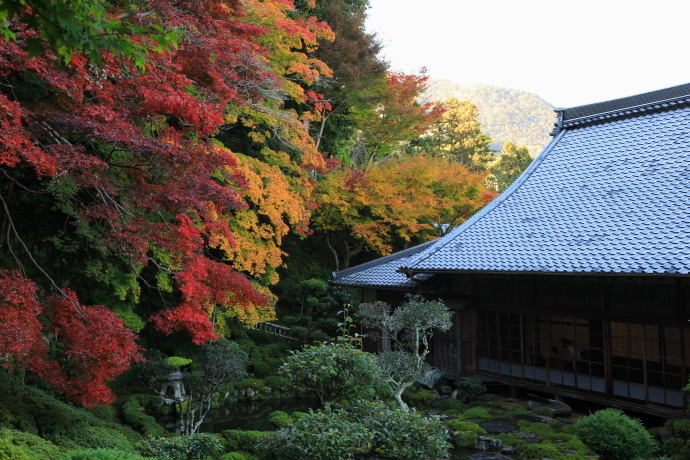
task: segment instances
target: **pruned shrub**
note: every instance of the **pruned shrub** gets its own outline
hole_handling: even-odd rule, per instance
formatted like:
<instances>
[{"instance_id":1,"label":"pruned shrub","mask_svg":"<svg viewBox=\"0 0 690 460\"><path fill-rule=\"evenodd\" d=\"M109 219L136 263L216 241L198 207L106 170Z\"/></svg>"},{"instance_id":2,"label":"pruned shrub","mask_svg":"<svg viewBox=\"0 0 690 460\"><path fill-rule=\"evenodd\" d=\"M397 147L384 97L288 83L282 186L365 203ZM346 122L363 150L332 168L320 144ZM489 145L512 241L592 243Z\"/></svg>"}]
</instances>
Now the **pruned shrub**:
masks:
<instances>
[{"instance_id":1,"label":"pruned shrub","mask_svg":"<svg viewBox=\"0 0 690 460\"><path fill-rule=\"evenodd\" d=\"M310 458L332 459L339 458L360 458L379 457L410 460L440 458L447 454L449 446L447 434L438 418L424 416L416 412L406 412L380 402L360 401L345 410L323 410L309 413L306 417L277 432L269 433L261 443L263 456L260 458L287 460Z\"/></svg>"},{"instance_id":2,"label":"pruned shrub","mask_svg":"<svg viewBox=\"0 0 690 460\"><path fill-rule=\"evenodd\" d=\"M269 432L258 431L226 430L221 433L221 436L225 451L238 451L242 452L255 453L257 446L260 442Z\"/></svg>"},{"instance_id":3,"label":"pruned shrub","mask_svg":"<svg viewBox=\"0 0 690 460\"><path fill-rule=\"evenodd\" d=\"M436 400L436 396L434 392L423 388L416 391L412 391L406 392L402 395L405 398L407 403L416 408L428 408L432 406Z\"/></svg>"},{"instance_id":4,"label":"pruned shrub","mask_svg":"<svg viewBox=\"0 0 690 460\"><path fill-rule=\"evenodd\" d=\"M541 460L546 458L555 459L563 458L556 446L548 444L529 444L527 443L516 446L516 451L522 460ZM632 458L627 459L632 460Z\"/></svg>"},{"instance_id":5,"label":"pruned shrub","mask_svg":"<svg viewBox=\"0 0 690 460\"><path fill-rule=\"evenodd\" d=\"M456 419L445 422L445 424L449 430L456 432L472 432L478 435L486 435L487 431L479 426L478 424L471 422L464 421Z\"/></svg>"},{"instance_id":6,"label":"pruned shrub","mask_svg":"<svg viewBox=\"0 0 690 460\"><path fill-rule=\"evenodd\" d=\"M434 402L433 407L444 412L452 412L450 411L459 412L464 409L464 405L458 400L454 398L448 398L446 399L442 399Z\"/></svg>"},{"instance_id":7,"label":"pruned shrub","mask_svg":"<svg viewBox=\"0 0 690 460\"><path fill-rule=\"evenodd\" d=\"M269 416L269 422L276 428L284 428L294 421L286 412L282 411L273 411Z\"/></svg>"},{"instance_id":8,"label":"pruned shrub","mask_svg":"<svg viewBox=\"0 0 690 460\"><path fill-rule=\"evenodd\" d=\"M164 428L157 423L154 417L145 413L145 404L149 402L149 398L156 398L160 400L157 396L149 395L134 395L129 397L122 407L122 414L125 422L134 427L147 437L156 436L163 436L166 432Z\"/></svg>"},{"instance_id":9,"label":"pruned shrub","mask_svg":"<svg viewBox=\"0 0 690 460\"><path fill-rule=\"evenodd\" d=\"M240 452L232 452L223 455L220 460L257 460L259 459L255 456L248 453Z\"/></svg>"},{"instance_id":10,"label":"pruned shrub","mask_svg":"<svg viewBox=\"0 0 690 460\"><path fill-rule=\"evenodd\" d=\"M204 459L207 457L214 459L218 459L223 452L223 443L219 435L207 433L199 433L183 436L159 437L142 442L139 446L139 451L143 456L152 457L157 457L161 460L173 460Z\"/></svg>"},{"instance_id":11,"label":"pruned shrub","mask_svg":"<svg viewBox=\"0 0 690 460\"><path fill-rule=\"evenodd\" d=\"M670 438L663 443L662 448L663 453L668 456L674 459L690 458L690 452L685 441L677 438Z\"/></svg>"},{"instance_id":12,"label":"pruned shrub","mask_svg":"<svg viewBox=\"0 0 690 460\"><path fill-rule=\"evenodd\" d=\"M490 417L488 410L484 407L478 407L474 407L466 410L459 416L463 419L486 419Z\"/></svg>"},{"instance_id":13,"label":"pruned shrub","mask_svg":"<svg viewBox=\"0 0 690 460\"><path fill-rule=\"evenodd\" d=\"M6 459L17 460L25 458L32 460L57 460L62 458L65 454L65 450L43 439L36 435L15 430L3 429L0 432L0 445L5 446L0 449L5 454L0 454L0 459L5 460L2 455L11 455Z\"/></svg>"},{"instance_id":14,"label":"pruned shrub","mask_svg":"<svg viewBox=\"0 0 690 460\"><path fill-rule=\"evenodd\" d=\"M455 382L455 384L463 393L467 398L468 402L476 400L479 396L487 391L486 387L481 381L472 379L462 379Z\"/></svg>"},{"instance_id":15,"label":"pruned shrub","mask_svg":"<svg viewBox=\"0 0 690 460\"><path fill-rule=\"evenodd\" d=\"M128 452L106 449L88 449L88 450L72 452L61 460L148 460L144 457L132 452Z\"/></svg>"},{"instance_id":16,"label":"pruned shrub","mask_svg":"<svg viewBox=\"0 0 690 460\"><path fill-rule=\"evenodd\" d=\"M628 460L640 458L646 459L650 458L656 447L652 438L642 424L640 420L629 417L620 410L615 408L608 408L593 413L578 420L575 425L575 433L583 442L597 453L604 455L612 460Z\"/></svg>"}]
</instances>

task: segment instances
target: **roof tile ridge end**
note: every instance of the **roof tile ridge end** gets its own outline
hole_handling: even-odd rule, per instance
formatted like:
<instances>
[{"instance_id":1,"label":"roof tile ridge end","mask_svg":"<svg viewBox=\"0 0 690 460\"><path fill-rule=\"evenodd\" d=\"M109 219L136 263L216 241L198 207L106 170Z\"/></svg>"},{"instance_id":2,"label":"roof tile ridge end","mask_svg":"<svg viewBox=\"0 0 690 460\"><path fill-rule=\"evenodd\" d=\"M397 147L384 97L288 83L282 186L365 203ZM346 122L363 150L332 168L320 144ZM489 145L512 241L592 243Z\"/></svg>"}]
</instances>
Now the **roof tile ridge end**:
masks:
<instances>
[{"instance_id":1,"label":"roof tile ridge end","mask_svg":"<svg viewBox=\"0 0 690 460\"><path fill-rule=\"evenodd\" d=\"M399 267L398 271L406 271L413 270L414 266L426 259L439 250L448 242L452 240L491 211L499 206L522 185L539 165L548 155L555 145L563 136L566 131L564 128L555 136L551 140L540 154L536 156L526 170L503 192L490 203L442 238L438 239L435 244L424 250L415 256L411 256L409 263L405 266Z\"/></svg>"}]
</instances>

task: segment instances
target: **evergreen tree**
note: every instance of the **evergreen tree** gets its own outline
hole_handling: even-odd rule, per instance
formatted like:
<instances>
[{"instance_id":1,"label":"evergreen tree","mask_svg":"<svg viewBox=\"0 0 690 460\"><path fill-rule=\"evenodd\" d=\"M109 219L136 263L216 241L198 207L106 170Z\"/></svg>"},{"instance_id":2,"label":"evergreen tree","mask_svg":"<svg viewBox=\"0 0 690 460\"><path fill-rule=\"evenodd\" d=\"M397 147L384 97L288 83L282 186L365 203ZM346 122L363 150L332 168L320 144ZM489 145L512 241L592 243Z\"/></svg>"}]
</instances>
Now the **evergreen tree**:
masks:
<instances>
[{"instance_id":1,"label":"evergreen tree","mask_svg":"<svg viewBox=\"0 0 690 460\"><path fill-rule=\"evenodd\" d=\"M504 146L500 155L493 164L492 168L494 186L497 191L502 192L516 180L529 165L532 159L528 151L527 147L523 146L518 147L513 143L509 141Z\"/></svg>"},{"instance_id":2,"label":"evergreen tree","mask_svg":"<svg viewBox=\"0 0 690 460\"><path fill-rule=\"evenodd\" d=\"M478 120L479 110L473 103L452 98L444 102L446 111L442 119L435 124L428 136L423 137L417 142L412 144L412 149L424 150L433 156L442 157L461 164L475 171L487 169L487 165L494 155L489 146L492 141L491 137L482 132L482 127Z\"/></svg>"}]
</instances>

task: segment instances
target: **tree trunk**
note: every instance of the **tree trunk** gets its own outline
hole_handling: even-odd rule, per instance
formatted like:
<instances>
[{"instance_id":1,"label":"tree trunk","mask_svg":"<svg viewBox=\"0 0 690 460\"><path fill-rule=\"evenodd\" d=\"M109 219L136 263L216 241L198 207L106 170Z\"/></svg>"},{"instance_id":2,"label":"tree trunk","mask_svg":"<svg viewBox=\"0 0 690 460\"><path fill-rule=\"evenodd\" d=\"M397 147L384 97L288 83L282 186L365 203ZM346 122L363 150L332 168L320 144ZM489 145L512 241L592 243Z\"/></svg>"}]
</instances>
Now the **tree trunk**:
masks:
<instances>
[{"instance_id":1,"label":"tree trunk","mask_svg":"<svg viewBox=\"0 0 690 460\"><path fill-rule=\"evenodd\" d=\"M397 388L394 393L394 397L397 402L402 410L406 412L409 412L409 407L402 399L402 394L406 388L410 386L411 385L405 385Z\"/></svg>"}]
</instances>

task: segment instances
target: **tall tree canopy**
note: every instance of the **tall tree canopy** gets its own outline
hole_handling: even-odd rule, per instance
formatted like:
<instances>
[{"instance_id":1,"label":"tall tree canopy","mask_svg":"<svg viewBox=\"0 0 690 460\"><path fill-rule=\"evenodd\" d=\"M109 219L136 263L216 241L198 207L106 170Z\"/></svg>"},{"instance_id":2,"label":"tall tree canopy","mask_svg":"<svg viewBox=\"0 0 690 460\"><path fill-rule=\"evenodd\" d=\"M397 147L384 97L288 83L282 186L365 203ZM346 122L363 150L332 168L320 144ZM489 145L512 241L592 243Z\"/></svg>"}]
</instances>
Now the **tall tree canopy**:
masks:
<instances>
[{"instance_id":1,"label":"tall tree canopy","mask_svg":"<svg viewBox=\"0 0 690 460\"><path fill-rule=\"evenodd\" d=\"M492 159L493 153L490 148L491 138L482 131L481 125L477 119L479 112L475 105L467 101L460 101L451 98L443 102L446 110L442 118L433 125L426 136L420 138L413 146L426 152L431 155L446 158L452 161L460 163L473 170L485 170Z\"/></svg>"},{"instance_id":2,"label":"tall tree canopy","mask_svg":"<svg viewBox=\"0 0 690 460\"><path fill-rule=\"evenodd\" d=\"M334 256L336 270L347 268L351 258L365 248L381 255L391 254L395 243L424 240L439 235L460 224L495 196L485 185L486 173L472 172L460 164L443 159L421 155L390 160L375 164L366 170L354 167L341 167L328 174L318 185L316 200L318 205L313 218L314 227L326 233L329 246Z\"/></svg>"},{"instance_id":3,"label":"tall tree canopy","mask_svg":"<svg viewBox=\"0 0 690 460\"><path fill-rule=\"evenodd\" d=\"M328 26L312 17L292 17L294 6L290 0L192 0L174 3L152 0L94 3L105 11L75 15L74 21L115 21L127 18L147 33L138 38L123 32L123 39L146 45L146 61L136 61L91 37L80 43L55 39L45 23L36 19L48 2L34 1L19 2L21 9L3 9L5 36L0 42L0 234L2 278L0 312L22 315L23 349L3 348L2 365L32 369L84 405L108 402L112 397L103 384L139 358L131 329L141 330L147 321L165 333L184 332L197 344L217 337L228 317L250 323L274 317L273 300L266 286L276 281L274 266L280 264L280 239L291 229L306 232L312 180L310 173L325 166L304 126L310 111L288 109L289 100L306 107L316 99L304 89L330 69L310 54L320 38L333 38ZM163 29L176 33L176 48L151 46ZM35 57L28 36L43 40L45 52ZM84 2L49 2L73 11ZM92 46L98 47L98 59L89 61ZM81 393L71 390L90 380ZM50 356L42 339L49 338ZM103 351L91 343L105 344Z\"/></svg>"},{"instance_id":4,"label":"tall tree canopy","mask_svg":"<svg viewBox=\"0 0 690 460\"><path fill-rule=\"evenodd\" d=\"M527 147L523 146L517 147L513 142L506 142L504 145L500 155L495 160L491 166L492 174L492 181L496 190L502 192L519 177L532 161L532 158L529 153Z\"/></svg>"}]
</instances>

